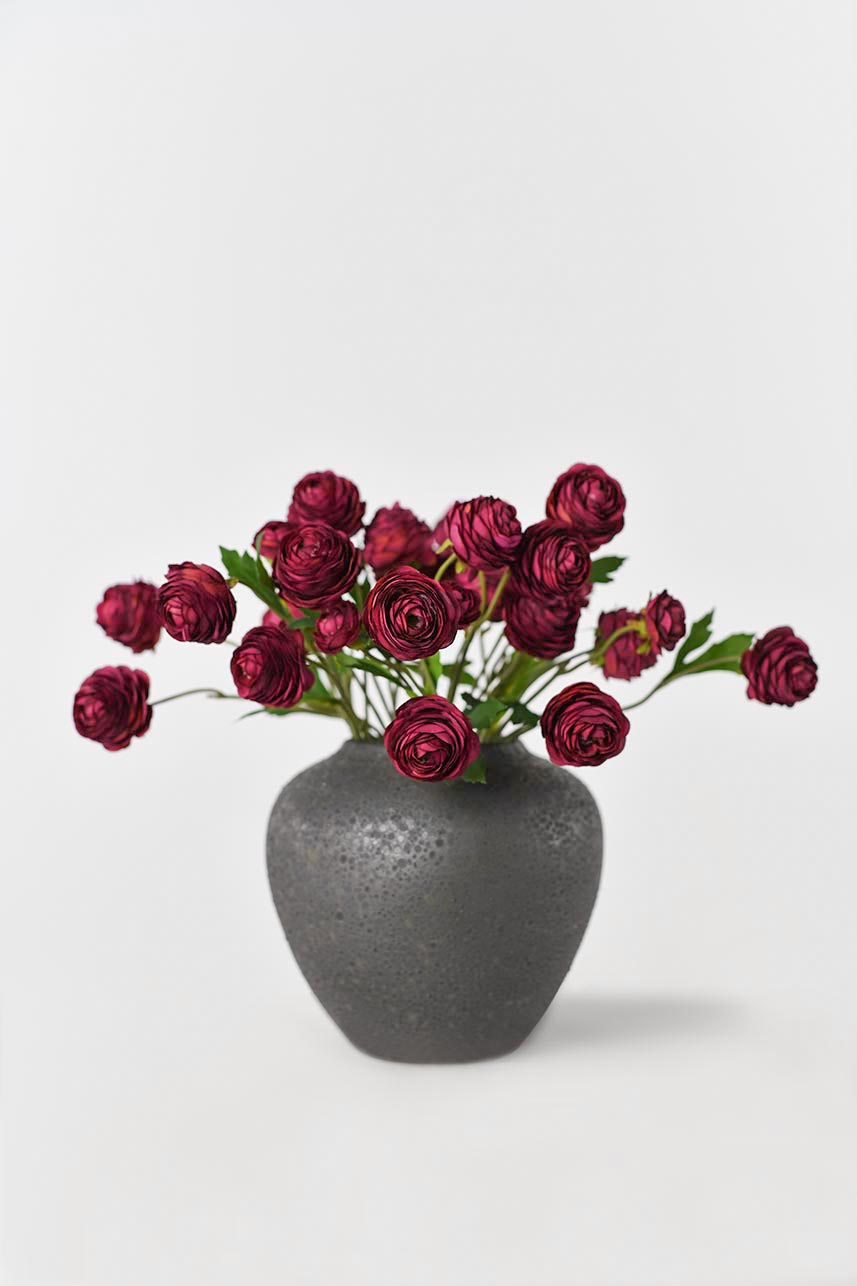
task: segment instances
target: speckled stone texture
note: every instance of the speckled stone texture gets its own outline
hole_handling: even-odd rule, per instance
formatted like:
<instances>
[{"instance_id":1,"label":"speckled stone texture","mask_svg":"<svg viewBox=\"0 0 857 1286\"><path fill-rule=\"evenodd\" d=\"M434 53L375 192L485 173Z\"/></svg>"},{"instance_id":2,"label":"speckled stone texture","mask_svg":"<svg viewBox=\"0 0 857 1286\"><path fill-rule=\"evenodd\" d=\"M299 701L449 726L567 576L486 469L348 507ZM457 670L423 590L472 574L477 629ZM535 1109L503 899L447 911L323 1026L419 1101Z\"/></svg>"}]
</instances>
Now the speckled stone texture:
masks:
<instances>
[{"instance_id":1,"label":"speckled stone texture","mask_svg":"<svg viewBox=\"0 0 857 1286\"><path fill-rule=\"evenodd\" d=\"M413 782L397 774L380 745L348 742L334 755L300 774L281 792L270 817L267 847L268 872L275 905L297 963L325 1009L357 1048L380 1058L419 1063L461 1062L496 1056L514 1050L538 1024L571 966L591 915L601 875L602 831L597 807L585 785L571 773L532 755L521 745L485 747L488 784Z\"/></svg>"}]
</instances>

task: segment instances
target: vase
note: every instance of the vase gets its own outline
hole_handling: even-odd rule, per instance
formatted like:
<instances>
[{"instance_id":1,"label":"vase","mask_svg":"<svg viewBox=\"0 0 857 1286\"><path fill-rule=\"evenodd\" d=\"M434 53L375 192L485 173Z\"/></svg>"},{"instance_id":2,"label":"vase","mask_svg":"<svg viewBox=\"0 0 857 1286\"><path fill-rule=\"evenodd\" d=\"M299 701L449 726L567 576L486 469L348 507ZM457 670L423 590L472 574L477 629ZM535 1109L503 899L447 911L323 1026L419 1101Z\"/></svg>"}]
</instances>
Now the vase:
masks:
<instances>
[{"instance_id":1,"label":"vase","mask_svg":"<svg viewBox=\"0 0 857 1286\"><path fill-rule=\"evenodd\" d=\"M541 1019L570 968L590 918L600 881L603 834L598 809L587 787L571 773L529 753L521 744L484 746L487 783L420 783L398 775L381 744L350 741L332 756L302 772L283 789L272 810L267 837L267 866L274 903L295 960L322 1006L356 1048L380 1058L415 1063L463 1062L499 1056L517 1048Z\"/></svg>"}]
</instances>

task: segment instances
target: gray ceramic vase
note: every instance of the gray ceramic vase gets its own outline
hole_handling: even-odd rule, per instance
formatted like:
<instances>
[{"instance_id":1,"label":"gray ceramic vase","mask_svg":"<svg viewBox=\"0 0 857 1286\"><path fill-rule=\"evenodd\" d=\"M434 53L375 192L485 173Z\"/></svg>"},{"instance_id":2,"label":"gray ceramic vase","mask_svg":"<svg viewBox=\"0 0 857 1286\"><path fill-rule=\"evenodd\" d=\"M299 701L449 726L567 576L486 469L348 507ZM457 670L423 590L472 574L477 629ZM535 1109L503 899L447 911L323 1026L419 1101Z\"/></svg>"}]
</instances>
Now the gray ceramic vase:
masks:
<instances>
[{"instance_id":1,"label":"gray ceramic vase","mask_svg":"<svg viewBox=\"0 0 857 1286\"><path fill-rule=\"evenodd\" d=\"M357 1048L380 1058L419 1063L463 1062L501 1055L518 1047L543 1016L572 964L593 909L601 872L602 834L599 812L588 789L572 774L530 754L521 744L484 748L488 784L414 782L397 774L381 745L348 741L336 754L301 773L283 789L273 809L268 827L267 862L274 902L289 943L304 976L329 1015Z\"/></svg>"}]
</instances>

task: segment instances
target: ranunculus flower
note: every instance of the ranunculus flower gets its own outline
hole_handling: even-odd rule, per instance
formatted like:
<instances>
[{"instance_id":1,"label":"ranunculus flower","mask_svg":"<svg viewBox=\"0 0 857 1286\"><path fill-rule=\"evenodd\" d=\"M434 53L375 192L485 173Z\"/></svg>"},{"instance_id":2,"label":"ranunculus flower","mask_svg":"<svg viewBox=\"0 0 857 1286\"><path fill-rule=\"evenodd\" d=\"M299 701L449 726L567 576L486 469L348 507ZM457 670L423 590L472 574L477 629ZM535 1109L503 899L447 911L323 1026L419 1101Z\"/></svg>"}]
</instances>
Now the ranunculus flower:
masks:
<instances>
[{"instance_id":1,"label":"ranunculus flower","mask_svg":"<svg viewBox=\"0 0 857 1286\"><path fill-rule=\"evenodd\" d=\"M96 620L108 637L123 644L136 653L154 648L160 636L161 625L158 607L158 587L143 581L132 582L108 587L96 610Z\"/></svg>"},{"instance_id":2,"label":"ranunculus flower","mask_svg":"<svg viewBox=\"0 0 857 1286\"><path fill-rule=\"evenodd\" d=\"M647 631L643 628L642 632L634 631L622 635L611 644L604 655L603 670L605 677L629 680L636 677L656 663L657 655ZM635 613L625 608L600 614L596 636L596 644L601 644L617 630L631 624L639 623L645 626L645 617L643 613Z\"/></svg>"},{"instance_id":3,"label":"ranunculus flower","mask_svg":"<svg viewBox=\"0 0 857 1286\"><path fill-rule=\"evenodd\" d=\"M313 636L316 647L321 651L327 653L335 653L354 642L360 631L360 615L355 604L348 600L343 599L324 608L314 627Z\"/></svg>"},{"instance_id":4,"label":"ranunculus flower","mask_svg":"<svg viewBox=\"0 0 857 1286\"><path fill-rule=\"evenodd\" d=\"M274 561L273 574L286 599L304 610L321 607L338 598L353 586L360 572L361 564L360 552L342 532L325 522L317 521L294 526L284 537Z\"/></svg>"},{"instance_id":5,"label":"ranunculus flower","mask_svg":"<svg viewBox=\"0 0 857 1286\"><path fill-rule=\"evenodd\" d=\"M573 648L580 613L577 603L573 598L544 599L521 593L514 592L504 595L505 635L513 647L540 659L552 659Z\"/></svg>"},{"instance_id":6,"label":"ranunculus flower","mask_svg":"<svg viewBox=\"0 0 857 1286\"><path fill-rule=\"evenodd\" d=\"M307 473L295 486L288 516L290 521L300 524L316 521L324 521L349 537L355 534L360 528L365 510L365 505L355 484L348 479L329 471Z\"/></svg>"},{"instance_id":7,"label":"ranunculus flower","mask_svg":"<svg viewBox=\"0 0 857 1286\"><path fill-rule=\"evenodd\" d=\"M260 625L264 627L290 629L289 623L278 613L272 609L267 609L264 613L261 620Z\"/></svg>"},{"instance_id":8,"label":"ranunculus flower","mask_svg":"<svg viewBox=\"0 0 857 1286\"><path fill-rule=\"evenodd\" d=\"M235 618L236 604L227 582L219 572L208 565L184 562L169 565L166 581L159 590L159 607L164 626L168 634L178 641L204 643L222 643L227 638Z\"/></svg>"},{"instance_id":9,"label":"ranunculus flower","mask_svg":"<svg viewBox=\"0 0 857 1286\"><path fill-rule=\"evenodd\" d=\"M457 576L447 574L440 583L443 589L452 600L458 615L458 628L465 628L477 620L481 614L481 595L478 587L466 584Z\"/></svg>"},{"instance_id":10,"label":"ranunculus flower","mask_svg":"<svg viewBox=\"0 0 857 1286\"><path fill-rule=\"evenodd\" d=\"M686 628L685 610L681 602L664 591L650 599L644 611L644 615L653 653L657 655L660 650L672 651L685 634Z\"/></svg>"},{"instance_id":11,"label":"ranunculus flower","mask_svg":"<svg viewBox=\"0 0 857 1286\"><path fill-rule=\"evenodd\" d=\"M419 570L409 567L399 567L385 574L373 587L368 596L364 610L364 625L375 642L398 659L408 661L429 657L453 641L458 625L458 614L454 603L439 584Z\"/></svg>"},{"instance_id":12,"label":"ranunculus flower","mask_svg":"<svg viewBox=\"0 0 857 1286\"><path fill-rule=\"evenodd\" d=\"M76 730L81 736L98 742L111 752L126 748L133 737L140 737L148 730L152 715L152 707L148 702L150 681L147 673L123 666L96 669L83 683L74 697L73 717Z\"/></svg>"},{"instance_id":13,"label":"ranunculus flower","mask_svg":"<svg viewBox=\"0 0 857 1286\"><path fill-rule=\"evenodd\" d=\"M589 681L569 685L550 699L540 719L540 727L545 740L549 758L554 764L580 767L598 765L621 752L630 729L629 721L616 700Z\"/></svg>"},{"instance_id":14,"label":"ranunculus flower","mask_svg":"<svg viewBox=\"0 0 857 1286\"><path fill-rule=\"evenodd\" d=\"M392 507L383 507L378 510L367 527L364 544L364 559L378 576L397 566L418 564L420 568L433 569L437 561L432 545L432 534L426 523L421 520L410 510L396 502Z\"/></svg>"},{"instance_id":15,"label":"ranunculus flower","mask_svg":"<svg viewBox=\"0 0 857 1286\"><path fill-rule=\"evenodd\" d=\"M547 517L563 523L572 528L586 543L592 551L610 540L624 527L625 496L619 483L597 465L575 464L557 479L548 498L546 508Z\"/></svg>"},{"instance_id":16,"label":"ranunculus flower","mask_svg":"<svg viewBox=\"0 0 857 1286\"><path fill-rule=\"evenodd\" d=\"M790 707L810 696L817 685L817 665L810 653L808 646L790 627L782 626L769 631L744 652L741 662L742 670L748 681L747 697L765 704L776 704Z\"/></svg>"},{"instance_id":17,"label":"ranunculus flower","mask_svg":"<svg viewBox=\"0 0 857 1286\"><path fill-rule=\"evenodd\" d=\"M314 677L305 660L303 640L299 631L277 627L259 626L249 630L233 653L231 660L231 672L240 697L268 706L286 708L293 707L313 684Z\"/></svg>"},{"instance_id":18,"label":"ranunculus flower","mask_svg":"<svg viewBox=\"0 0 857 1286\"><path fill-rule=\"evenodd\" d=\"M513 505L491 496L480 496L467 501L454 503L447 516L448 534L456 555L472 569L487 571L501 569L513 562L522 538L521 526Z\"/></svg>"},{"instance_id":19,"label":"ranunculus flower","mask_svg":"<svg viewBox=\"0 0 857 1286\"><path fill-rule=\"evenodd\" d=\"M273 562L284 537L294 524L284 520L269 520L256 532L253 542L253 549L262 556Z\"/></svg>"},{"instance_id":20,"label":"ranunculus flower","mask_svg":"<svg viewBox=\"0 0 857 1286\"><path fill-rule=\"evenodd\" d=\"M434 695L410 699L399 707L384 736L385 748L397 771L403 775L418 781L433 782L453 779L463 774L480 753L480 741L469 720L458 708L444 697Z\"/></svg>"},{"instance_id":21,"label":"ranunculus flower","mask_svg":"<svg viewBox=\"0 0 857 1286\"><path fill-rule=\"evenodd\" d=\"M591 560L587 546L575 533L562 523L543 520L527 528L524 533L512 574L511 584L518 592L537 597L572 597L578 602L591 570Z\"/></svg>"}]
</instances>

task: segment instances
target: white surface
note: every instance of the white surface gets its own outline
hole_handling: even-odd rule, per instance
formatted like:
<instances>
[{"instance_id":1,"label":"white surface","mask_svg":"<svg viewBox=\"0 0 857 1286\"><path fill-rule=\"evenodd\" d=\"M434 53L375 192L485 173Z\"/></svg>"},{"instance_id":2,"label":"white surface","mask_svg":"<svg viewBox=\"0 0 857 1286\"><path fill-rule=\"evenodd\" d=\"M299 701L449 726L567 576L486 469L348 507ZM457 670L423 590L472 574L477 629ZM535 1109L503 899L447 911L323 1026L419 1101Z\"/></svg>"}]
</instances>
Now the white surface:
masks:
<instances>
[{"instance_id":1,"label":"white surface","mask_svg":"<svg viewBox=\"0 0 857 1286\"><path fill-rule=\"evenodd\" d=\"M3 1211L0 1262L8 1286L430 1286L839 1286L857 1281L853 739L854 371L853 6L835 3L638 4L197 4L0 5L0 328L4 565ZM588 777L607 822L606 880L587 941L547 1021L522 1052L488 1065L436 1070L379 1065L354 1053L317 1009L287 951L269 901L261 852L267 809L284 780L338 742L329 726L242 723L217 704L165 706L144 741L113 757L73 735L70 696L92 667L128 660L91 622L103 586L246 541L309 467L335 467L359 480L371 506L399 499L433 519L451 499L484 490L512 498L531 522L558 471L592 458L620 476L629 495L628 526L615 547L633 558L601 604L635 603L666 584L697 616L715 602L721 632L790 623L812 643L822 678L813 701L793 711L755 707L727 674L676 686L635 715L626 755ZM147 664L157 694L225 676L224 654L165 642Z\"/></svg>"}]
</instances>

